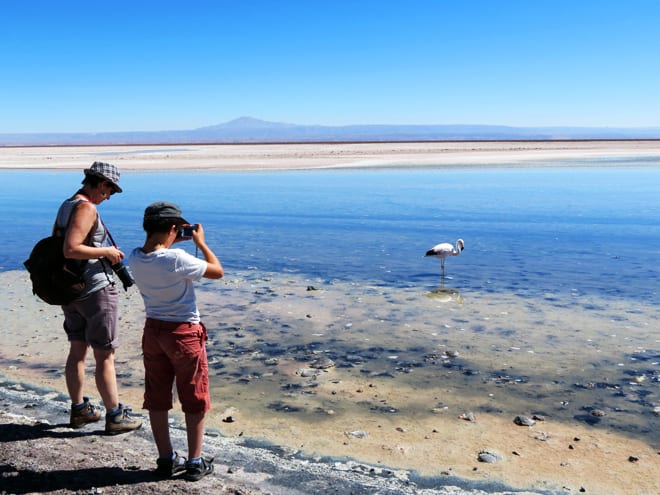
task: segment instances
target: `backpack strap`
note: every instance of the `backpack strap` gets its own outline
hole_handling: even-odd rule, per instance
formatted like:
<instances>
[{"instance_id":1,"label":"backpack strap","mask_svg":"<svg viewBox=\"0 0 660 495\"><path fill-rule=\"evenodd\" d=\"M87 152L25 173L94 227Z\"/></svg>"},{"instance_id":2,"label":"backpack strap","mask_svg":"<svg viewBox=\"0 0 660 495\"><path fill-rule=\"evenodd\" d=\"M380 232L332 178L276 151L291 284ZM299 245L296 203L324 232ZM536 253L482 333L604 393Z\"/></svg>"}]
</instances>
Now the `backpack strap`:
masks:
<instances>
[{"instance_id":1,"label":"backpack strap","mask_svg":"<svg viewBox=\"0 0 660 495\"><path fill-rule=\"evenodd\" d=\"M54 222L51 235L58 237L64 237L64 236L70 225L73 214L75 210L82 201L86 201L86 199L78 199L71 208L66 224L64 228L58 227L58 223L59 211Z\"/></svg>"},{"instance_id":2,"label":"backpack strap","mask_svg":"<svg viewBox=\"0 0 660 495\"><path fill-rule=\"evenodd\" d=\"M74 211L82 201L89 201L86 199L79 199L72 207L68 217L66 226L63 228L57 227L57 218L55 219L52 236L64 238L70 225ZM83 242L86 245L91 245L90 241L94 231L98 224L99 218L98 210L96 216L96 220ZM66 258L66 262L75 263L78 268L81 269L87 264L88 260L75 260Z\"/></svg>"},{"instance_id":3,"label":"backpack strap","mask_svg":"<svg viewBox=\"0 0 660 495\"><path fill-rule=\"evenodd\" d=\"M89 201L85 198L81 198L83 199L78 199L70 210L66 225L64 228L58 227L57 222L57 217L55 220L52 231L52 235L58 237L64 237L71 223L72 217L74 212L80 203L84 201ZM98 227L99 217L98 210L96 213L96 219L94 224L90 230L84 241L84 245L90 245L89 243L92 236L92 232Z\"/></svg>"}]
</instances>

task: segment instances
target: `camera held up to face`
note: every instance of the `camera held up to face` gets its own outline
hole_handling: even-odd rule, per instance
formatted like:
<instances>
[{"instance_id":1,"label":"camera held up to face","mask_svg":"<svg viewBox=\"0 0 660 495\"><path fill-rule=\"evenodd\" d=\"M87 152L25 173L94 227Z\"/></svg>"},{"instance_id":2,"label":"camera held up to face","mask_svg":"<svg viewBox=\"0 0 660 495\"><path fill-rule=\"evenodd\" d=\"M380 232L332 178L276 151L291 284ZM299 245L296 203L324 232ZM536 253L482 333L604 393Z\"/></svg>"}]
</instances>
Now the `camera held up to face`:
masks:
<instances>
[{"instance_id":1,"label":"camera held up to face","mask_svg":"<svg viewBox=\"0 0 660 495\"><path fill-rule=\"evenodd\" d=\"M199 226L195 225L182 226L178 233L178 237L183 238L188 238L192 237L193 233L193 231L197 231Z\"/></svg>"}]
</instances>

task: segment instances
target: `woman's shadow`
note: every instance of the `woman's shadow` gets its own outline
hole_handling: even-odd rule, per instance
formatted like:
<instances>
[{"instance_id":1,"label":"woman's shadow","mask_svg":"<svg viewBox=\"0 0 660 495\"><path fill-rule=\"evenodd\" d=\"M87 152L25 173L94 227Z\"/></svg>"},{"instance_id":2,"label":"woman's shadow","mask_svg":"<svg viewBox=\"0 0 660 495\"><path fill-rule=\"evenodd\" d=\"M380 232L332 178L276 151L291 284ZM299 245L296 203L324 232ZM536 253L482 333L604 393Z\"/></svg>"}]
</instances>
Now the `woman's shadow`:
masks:
<instances>
[{"instance_id":1,"label":"woman's shadow","mask_svg":"<svg viewBox=\"0 0 660 495\"><path fill-rule=\"evenodd\" d=\"M56 425L44 423L29 424L0 424L0 476L3 493L22 494L37 492L49 492L62 489L86 492L93 488L118 485L128 485L159 480L153 470L146 470L136 466L120 467L114 466L86 468L76 464L81 460L72 458L62 451L62 459L52 461L53 457L58 455L58 444L54 445L48 450L47 439L72 439L103 435L103 430L87 431L69 430L68 425ZM15 464L28 467L15 468L14 460L18 455L24 458ZM55 465L61 469L48 469L42 464ZM39 458L43 454L50 460L40 463ZM103 446L98 444L99 453L103 450ZM81 451L80 457L88 455Z\"/></svg>"}]
</instances>

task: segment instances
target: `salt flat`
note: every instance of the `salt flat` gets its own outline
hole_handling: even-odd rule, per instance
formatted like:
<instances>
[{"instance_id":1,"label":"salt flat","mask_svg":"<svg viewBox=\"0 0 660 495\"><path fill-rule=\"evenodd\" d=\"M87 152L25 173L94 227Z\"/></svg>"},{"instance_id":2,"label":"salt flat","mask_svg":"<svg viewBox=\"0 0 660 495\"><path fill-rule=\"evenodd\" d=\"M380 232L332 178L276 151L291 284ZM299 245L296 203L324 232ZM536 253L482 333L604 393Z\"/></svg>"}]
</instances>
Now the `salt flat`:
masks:
<instances>
[{"instance_id":1,"label":"salt flat","mask_svg":"<svg viewBox=\"0 0 660 495\"><path fill-rule=\"evenodd\" d=\"M152 145L10 147L0 147L0 169L83 169L96 160L113 162L122 170L190 169L238 171L311 169L322 168L408 166L476 166L513 164L532 166L541 164L545 161L582 160L607 157L620 159L643 156L660 158L660 141L652 140L622 141L498 141L412 142L276 144Z\"/></svg>"}]
</instances>

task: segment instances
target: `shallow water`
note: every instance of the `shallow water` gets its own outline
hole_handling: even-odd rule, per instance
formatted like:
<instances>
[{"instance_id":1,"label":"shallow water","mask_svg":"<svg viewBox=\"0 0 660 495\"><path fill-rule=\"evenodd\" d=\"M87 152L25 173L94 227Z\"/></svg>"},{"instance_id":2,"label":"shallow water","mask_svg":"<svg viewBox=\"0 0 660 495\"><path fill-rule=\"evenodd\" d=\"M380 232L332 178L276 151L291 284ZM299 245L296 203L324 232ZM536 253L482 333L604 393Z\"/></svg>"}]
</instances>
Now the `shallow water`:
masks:
<instances>
[{"instance_id":1,"label":"shallow water","mask_svg":"<svg viewBox=\"0 0 660 495\"><path fill-rule=\"evenodd\" d=\"M211 373L217 377L215 395L253 416L279 414L309 422L322 421L329 414L351 418L388 415L421 420L448 409L454 417L464 412L491 413L512 418L518 414L537 414L565 423L579 423L624 432L659 446L657 406L658 374L657 307L638 303L607 300L594 296L548 294L540 299L448 289L396 288L334 281L330 286L315 280L253 279L245 274L224 289L243 302L227 309L215 291L204 294L209 314ZM309 378L301 374L320 356L329 357L337 367ZM603 410L605 417L592 416L593 410ZM311 283L318 290L308 291L304 286Z\"/></svg>"},{"instance_id":2,"label":"shallow water","mask_svg":"<svg viewBox=\"0 0 660 495\"><path fill-rule=\"evenodd\" d=\"M124 192L101 206L102 216L125 251L141 243L140 219L145 204L165 198L180 203L188 220L204 223L209 244L216 249L228 273L221 284L204 283L199 287L202 308L211 339L209 349L214 396L220 402L272 421L317 423L342 418L422 417L466 410L510 416L533 413L630 434L660 446L657 393L660 371L658 312L660 169L608 162L606 167L510 169L407 169L254 173L123 173ZM2 171L0 270L18 269L35 239L47 233L58 203L76 188L80 173ZM423 257L424 252L438 242L452 241L465 239L465 253L447 260L445 281L440 280L440 261ZM300 376L320 354L333 360L335 367L316 376ZM603 410L607 416L592 416L593 409ZM132 378L125 385L140 386Z\"/></svg>"}]
</instances>

